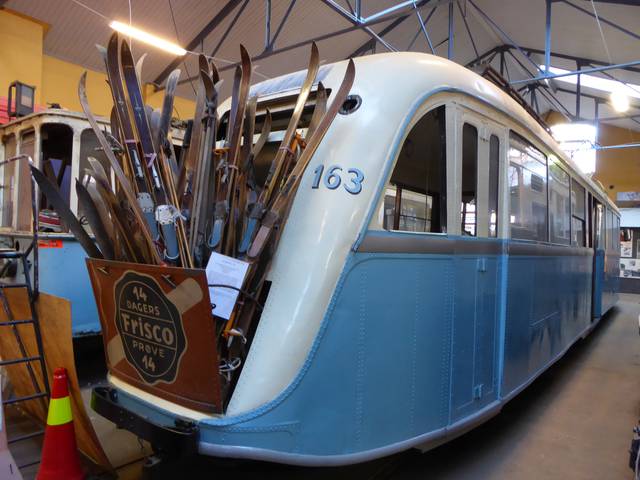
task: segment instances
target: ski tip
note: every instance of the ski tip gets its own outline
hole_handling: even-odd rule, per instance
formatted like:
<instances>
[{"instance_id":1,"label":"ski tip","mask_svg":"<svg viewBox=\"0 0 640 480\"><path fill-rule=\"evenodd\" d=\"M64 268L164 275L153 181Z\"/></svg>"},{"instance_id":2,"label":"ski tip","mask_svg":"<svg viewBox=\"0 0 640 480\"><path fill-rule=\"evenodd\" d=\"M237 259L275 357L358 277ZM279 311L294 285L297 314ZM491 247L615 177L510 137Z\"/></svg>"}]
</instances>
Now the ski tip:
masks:
<instances>
[{"instance_id":1,"label":"ski tip","mask_svg":"<svg viewBox=\"0 0 640 480\"><path fill-rule=\"evenodd\" d=\"M243 44L240 44L240 49L242 62L243 64L247 63L251 64L251 59L249 54L246 48Z\"/></svg>"},{"instance_id":2,"label":"ski tip","mask_svg":"<svg viewBox=\"0 0 640 480\"><path fill-rule=\"evenodd\" d=\"M212 60L209 64L211 68L212 79L215 85L216 84L220 81L220 75L218 70L214 62Z\"/></svg>"},{"instance_id":3,"label":"ski tip","mask_svg":"<svg viewBox=\"0 0 640 480\"><path fill-rule=\"evenodd\" d=\"M319 57L319 50L315 41L313 41L311 45L311 56L312 58L317 57Z\"/></svg>"},{"instance_id":4,"label":"ski tip","mask_svg":"<svg viewBox=\"0 0 640 480\"><path fill-rule=\"evenodd\" d=\"M103 55L103 58L106 58L107 52L107 48L102 45L98 44L95 44L95 46L99 52L102 57Z\"/></svg>"},{"instance_id":5,"label":"ski tip","mask_svg":"<svg viewBox=\"0 0 640 480\"><path fill-rule=\"evenodd\" d=\"M198 56L199 68L201 70L209 71L209 64L207 58L204 54L200 53Z\"/></svg>"},{"instance_id":6,"label":"ski tip","mask_svg":"<svg viewBox=\"0 0 640 480\"><path fill-rule=\"evenodd\" d=\"M80 97L82 97L86 96L86 83L87 71L84 71L81 75L79 80L78 89L78 93Z\"/></svg>"}]
</instances>

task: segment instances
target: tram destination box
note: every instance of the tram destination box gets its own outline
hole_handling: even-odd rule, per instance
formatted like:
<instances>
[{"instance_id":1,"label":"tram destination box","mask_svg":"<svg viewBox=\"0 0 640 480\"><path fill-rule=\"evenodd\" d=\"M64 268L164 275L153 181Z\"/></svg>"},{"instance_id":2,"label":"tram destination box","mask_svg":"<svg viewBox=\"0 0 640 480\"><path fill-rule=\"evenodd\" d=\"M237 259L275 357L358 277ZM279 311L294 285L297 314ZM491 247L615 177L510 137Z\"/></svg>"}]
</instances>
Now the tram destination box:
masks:
<instances>
[{"instance_id":1,"label":"tram destination box","mask_svg":"<svg viewBox=\"0 0 640 480\"><path fill-rule=\"evenodd\" d=\"M203 412L220 413L222 409L216 338L205 271L201 270L138 264L94 259L90 258L87 263L100 318L108 370L111 375L147 392L180 405Z\"/></svg>"}]
</instances>

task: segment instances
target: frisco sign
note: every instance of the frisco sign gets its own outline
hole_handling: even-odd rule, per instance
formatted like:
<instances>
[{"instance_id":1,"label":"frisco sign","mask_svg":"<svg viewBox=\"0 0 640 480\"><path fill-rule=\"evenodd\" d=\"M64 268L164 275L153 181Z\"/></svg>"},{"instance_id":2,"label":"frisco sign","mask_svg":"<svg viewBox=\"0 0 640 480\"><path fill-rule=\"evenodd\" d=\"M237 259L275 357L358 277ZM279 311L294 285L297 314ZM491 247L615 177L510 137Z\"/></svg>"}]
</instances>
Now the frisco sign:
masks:
<instances>
[{"instance_id":1,"label":"frisco sign","mask_svg":"<svg viewBox=\"0 0 640 480\"><path fill-rule=\"evenodd\" d=\"M115 285L116 326L123 343L126 359L135 369L146 383L152 384L162 381L170 384L175 381L180 361L187 348L181 315L175 305L169 300L156 281L151 277L127 271Z\"/></svg>"}]
</instances>

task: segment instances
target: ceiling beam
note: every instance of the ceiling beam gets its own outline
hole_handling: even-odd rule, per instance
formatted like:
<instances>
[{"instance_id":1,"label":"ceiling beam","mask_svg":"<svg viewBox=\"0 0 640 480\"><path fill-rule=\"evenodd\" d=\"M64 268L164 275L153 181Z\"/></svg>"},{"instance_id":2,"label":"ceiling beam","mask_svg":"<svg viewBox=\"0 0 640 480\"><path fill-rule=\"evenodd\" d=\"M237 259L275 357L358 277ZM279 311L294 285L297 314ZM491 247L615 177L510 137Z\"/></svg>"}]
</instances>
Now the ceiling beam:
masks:
<instances>
[{"instance_id":1,"label":"ceiling beam","mask_svg":"<svg viewBox=\"0 0 640 480\"><path fill-rule=\"evenodd\" d=\"M229 0L218 12L187 45L184 49L188 50L192 50L198 46L219 24L223 22L226 18L241 2L241 0ZM165 80L172 71L183 61L183 57L177 57L162 71L152 83L157 86L162 85Z\"/></svg>"},{"instance_id":2,"label":"ceiling beam","mask_svg":"<svg viewBox=\"0 0 640 480\"><path fill-rule=\"evenodd\" d=\"M317 43L325 40L350 33L361 29L363 25L371 26L395 19L406 14L407 11L413 11L414 6L413 5L400 9L395 9L392 13L364 22L359 25L354 25L310 38L282 47L269 51L265 51L257 56L252 57L252 61L256 61L293 50L311 44L313 41ZM236 62L217 69L220 72L230 70L235 68L240 63ZM195 76L180 81L179 84L183 84L196 79L200 77ZM415 1L419 9L420 5L427 4L428 0ZM160 85L159 89L165 88Z\"/></svg>"},{"instance_id":3,"label":"ceiling beam","mask_svg":"<svg viewBox=\"0 0 640 480\"><path fill-rule=\"evenodd\" d=\"M364 43L350 54L347 58L350 58L358 56L368 51L373 49L376 43L376 39L372 38ZM378 36L382 38L384 36L392 31L406 20L412 15L409 14L404 16L403 16L396 19L378 33Z\"/></svg>"}]
</instances>

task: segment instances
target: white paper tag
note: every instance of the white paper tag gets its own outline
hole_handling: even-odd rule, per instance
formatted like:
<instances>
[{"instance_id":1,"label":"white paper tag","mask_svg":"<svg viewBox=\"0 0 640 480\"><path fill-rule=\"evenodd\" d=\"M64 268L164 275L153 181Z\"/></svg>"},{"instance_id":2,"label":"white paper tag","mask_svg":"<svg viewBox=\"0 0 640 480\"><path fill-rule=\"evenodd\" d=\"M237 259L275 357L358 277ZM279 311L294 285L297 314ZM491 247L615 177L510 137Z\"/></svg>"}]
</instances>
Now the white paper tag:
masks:
<instances>
[{"instance_id":1,"label":"white paper tag","mask_svg":"<svg viewBox=\"0 0 640 480\"><path fill-rule=\"evenodd\" d=\"M206 273L208 284L227 285L237 288L241 288L249 266L249 263L230 257L213 252L211 255L206 268ZM211 301L215 306L213 310L214 314L225 319L229 319L235 305L239 292L233 288L217 287L210 287L209 290Z\"/></svg>"}]
</instances>

